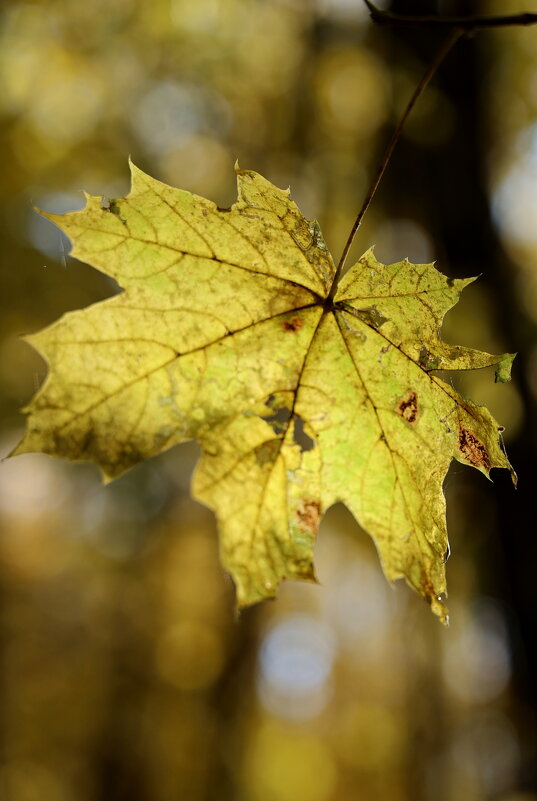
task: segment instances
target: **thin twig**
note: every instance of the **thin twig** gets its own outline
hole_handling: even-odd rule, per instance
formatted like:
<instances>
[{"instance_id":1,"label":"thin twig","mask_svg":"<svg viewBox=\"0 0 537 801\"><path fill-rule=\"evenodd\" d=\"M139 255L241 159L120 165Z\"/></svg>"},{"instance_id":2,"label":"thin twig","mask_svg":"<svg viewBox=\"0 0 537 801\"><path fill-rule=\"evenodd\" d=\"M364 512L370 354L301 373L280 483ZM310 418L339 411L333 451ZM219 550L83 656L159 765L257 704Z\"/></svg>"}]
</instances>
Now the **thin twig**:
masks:
<instances>
[{"instance_id":1,"label":"thin twig","mask_svg":"<svg viewBox=\"0 0 537 801\"><path fill-rule=\"evenodd\" d=\"M405 124L414 106L441 64L458 40L466 32L460 29L454 29L439 50L414 91L398 124L391 137L380 164L377 172L352 228L342 253L333 281L328 298L333 300L340 276L355 236L366 212L377 190L396 145L400 137Z\"/></svg>"},{"instance_id":2,"label":"thin twig","mask_svg":"<svg viewBox=\"0 0 537 801\"><path fill-rule=\"evenodd\" d=\"M489 28L512 26L525 26L537 24L537 13L524 13L502 16L482 16L466 17L450 16L444 17L427 15L423 16L405 15L379 9L369 0L364 0L374 21L380 24L399 26L412 26L442 28L446 27L463 29L465 31L471 31Z\"/></svg>"}]
</instances>

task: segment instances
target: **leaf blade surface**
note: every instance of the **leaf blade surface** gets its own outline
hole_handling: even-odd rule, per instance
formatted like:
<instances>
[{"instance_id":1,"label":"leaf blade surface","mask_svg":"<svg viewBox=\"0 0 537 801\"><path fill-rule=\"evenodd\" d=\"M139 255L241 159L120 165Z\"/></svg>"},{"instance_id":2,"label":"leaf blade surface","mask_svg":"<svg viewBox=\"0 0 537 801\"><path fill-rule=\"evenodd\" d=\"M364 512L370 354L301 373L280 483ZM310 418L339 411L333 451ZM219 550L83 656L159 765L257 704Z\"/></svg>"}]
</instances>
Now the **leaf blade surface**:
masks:
<instances>
[{"instance_id":1,"label":"leaf blade surface","mask_svg":"<svg viewBox=\"0 0 537 801\"><path fill-rule=\"evenodd\" d=\"M220 210L212 202L156 181L132 166L132 190L125 198L109 201L88 195L85 209L65 215L46 215L74 241L73 254L119 281L123 293L82 311L71 312L29 340L49 363L49 377L28 407L27 433L15 453L34 451L97 462L106 478L114 478L138 462L187 439L198 438L203 453L192 484L195 496L214 509L219 523L222 561L235 578L239 606L275 595L280 582L291 577L314 581L313 550L320 520L327 507L342 500L374 540L387 578L403 578L429 601L434 612L445 621L445 557L448 547L442 484L452 457L489 475L493 467L512 469L501 447L498 426L488 411L460 396L433 371L478 368L496 364L498 380L508 380L513 354L492 355L442 342L439 332L444 316L470 281L447 279L431 265L380 264L370 249L347 273L330 301L335 268L316 223L307 221L286 193L255 173L237 169L238 201L230 210Z\"/></svg>"}]
</instances>

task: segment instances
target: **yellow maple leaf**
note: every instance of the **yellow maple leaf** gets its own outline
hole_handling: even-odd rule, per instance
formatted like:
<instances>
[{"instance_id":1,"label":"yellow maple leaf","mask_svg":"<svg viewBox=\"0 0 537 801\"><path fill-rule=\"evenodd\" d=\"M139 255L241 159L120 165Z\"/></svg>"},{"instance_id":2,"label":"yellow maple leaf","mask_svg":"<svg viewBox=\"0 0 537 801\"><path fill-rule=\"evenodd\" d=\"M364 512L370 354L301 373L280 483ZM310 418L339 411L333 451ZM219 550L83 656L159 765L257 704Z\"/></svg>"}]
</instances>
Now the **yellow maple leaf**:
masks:
<instances>
[{"instance_id":1,"label":"yellow maple leaf","mask_svg":"<svg viewBox=\"0 0 537 801\"><path fill-rule=\"evenodd\" d=\"M71 312L29 340L48 361L50 374L28 408L27 434L14 453L33 451L97 463L107 479L116 477L137 463L185 440L196 438L204 450L193 481L194 495L215 510L219 522L222 562L235 579L240 607L274 595L283 578L314 580L313 549L321 515L331 504L342 500L375 541L387 578L403 578L427 599L438 616L445 621L445 556L448 547L442 484L452 457L488 474L493 467L511 468L499 442L499 427L487 410L461 397L433 371L477 368L497 364L497 379L508 381L513 354L496 356L445 343L438 337L442 319L471 280L450 280L431 266L402 262L384 267L369 250L335 287L336 270L316 222L307 222L289 196L256 173L237 169L238 200L230 210L220 210L211 201L160 183L133 166L131 193L113 202L89 195L85 209L64 215L44 214L72 238L74 255L117 280L124 293L80 311Z\"/></svg>"}]
</instances>

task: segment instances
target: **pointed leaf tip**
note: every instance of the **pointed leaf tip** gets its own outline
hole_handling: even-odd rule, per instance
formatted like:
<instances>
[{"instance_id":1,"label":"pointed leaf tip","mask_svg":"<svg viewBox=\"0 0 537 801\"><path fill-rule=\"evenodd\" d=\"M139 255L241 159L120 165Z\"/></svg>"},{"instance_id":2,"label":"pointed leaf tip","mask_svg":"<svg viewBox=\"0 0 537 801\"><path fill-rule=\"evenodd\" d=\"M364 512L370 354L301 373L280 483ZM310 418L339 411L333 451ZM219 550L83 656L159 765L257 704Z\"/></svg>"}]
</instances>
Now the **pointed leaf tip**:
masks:
<instances>
[{"instance_id":1,"label":"pointed leaf tip","mask_svg":"<svg viewBox=\"0 0 537 801\"><path fill-rule=\"evenodd\" d=\"M511 373L513 362L517 354L515 353L508 353L503 356L496 366L495 379L496 383L506 383L511 381Z\"/></svg>"}]
</instances>

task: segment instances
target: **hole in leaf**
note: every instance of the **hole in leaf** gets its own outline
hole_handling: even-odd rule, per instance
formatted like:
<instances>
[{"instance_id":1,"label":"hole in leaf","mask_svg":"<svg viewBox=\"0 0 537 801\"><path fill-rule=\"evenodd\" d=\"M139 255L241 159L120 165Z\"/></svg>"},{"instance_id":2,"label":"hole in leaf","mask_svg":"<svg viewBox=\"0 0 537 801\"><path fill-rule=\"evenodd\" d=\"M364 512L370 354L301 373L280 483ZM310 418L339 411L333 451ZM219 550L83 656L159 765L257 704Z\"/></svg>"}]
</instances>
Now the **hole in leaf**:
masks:
<instances>
[{"instance_id":1,"label":"hole in leaf","mask_svg":"<svg viewBox=\"0 0 537 801\"><path fill-rule=\"evenodd\" d=\"M306 433L304 429L305 422L301 416L297 414L294 418L293 437L294 441L300 448L303 453L311 450L315 447L315 440Z\"/></svg>"},{"instance_id":2,"label":"hole in leaf","mask_svg":"<svg viewBox=\"0 0 537 801\"><path fill-rule=\"evenodd\" d=\"M291 411L288 407L283 407L274 411L274 414L260 418L267 422L272 427L275 434L280 435L285 431L289 422L291 415Z\"/></svg>"}]
</instances>

